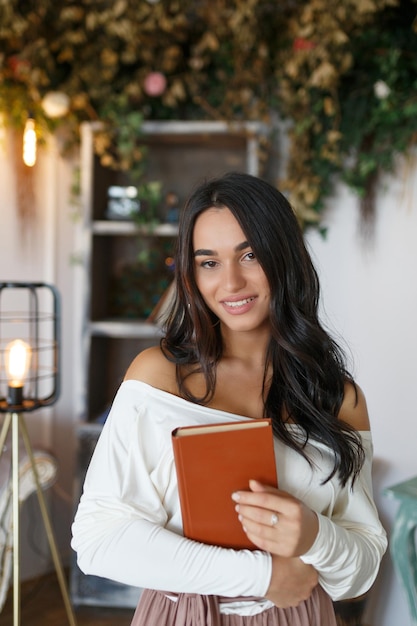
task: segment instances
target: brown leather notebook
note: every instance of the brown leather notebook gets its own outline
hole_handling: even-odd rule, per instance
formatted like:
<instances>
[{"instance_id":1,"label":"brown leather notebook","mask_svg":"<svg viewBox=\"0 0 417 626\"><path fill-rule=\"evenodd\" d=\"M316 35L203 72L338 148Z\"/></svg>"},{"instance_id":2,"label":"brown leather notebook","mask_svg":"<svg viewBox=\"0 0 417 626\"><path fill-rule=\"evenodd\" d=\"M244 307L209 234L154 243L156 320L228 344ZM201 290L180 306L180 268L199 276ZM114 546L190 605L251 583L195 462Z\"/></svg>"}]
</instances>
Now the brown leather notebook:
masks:
<instances>
[{"instance_id":1,"label":"brown leather notebook","mask_svg":"<svg viewBox=\"0 0 417 626\"><path fill-rule=\"evenodd\" d=\"M247 537L239 521L231 495L235 490L249 490L249 479L255 479L265 484L277 487L277 477L271 419L254 419L242 421L177 428L172 433L172 439L184 533L186 537L205 543L238 549L245 548L255 549L254 545Z\"/></svg>"}]
</instances>

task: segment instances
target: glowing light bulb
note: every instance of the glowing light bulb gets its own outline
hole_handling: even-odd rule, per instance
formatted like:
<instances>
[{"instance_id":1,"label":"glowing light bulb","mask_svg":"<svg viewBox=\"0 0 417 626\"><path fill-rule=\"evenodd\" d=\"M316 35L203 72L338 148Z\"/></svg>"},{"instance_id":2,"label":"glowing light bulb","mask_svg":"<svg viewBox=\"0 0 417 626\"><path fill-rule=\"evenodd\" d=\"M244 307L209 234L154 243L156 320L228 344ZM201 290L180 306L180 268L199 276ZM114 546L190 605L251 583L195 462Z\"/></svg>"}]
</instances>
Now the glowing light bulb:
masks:
<instances>
[{"instance_id":1,"label":"glowing light bulb","mask_svg":"<svg viewBox=\"0 0 417 626\"><path fill-rule=\"evenodd\" d=\"M6 346L5 355L5 362L8 379L8 403L15 405L22 404L23 400L23 384L29 368L31 357L31 349L29 345L20 339L15 339Z\"/></svg>"},{"instance_id":2,"label":"glowing light bulb","mask_svg":"<svg viewBox=\"0 0 417 626\"><path fill-rule=\"evenodd\" d=\"M29 117L26 122L23 138L23 160L26 165L30 167L34 166L36 162L36 155L37 141L35 127L35 122L33 118Z\"/></svg>"}]
</instances>

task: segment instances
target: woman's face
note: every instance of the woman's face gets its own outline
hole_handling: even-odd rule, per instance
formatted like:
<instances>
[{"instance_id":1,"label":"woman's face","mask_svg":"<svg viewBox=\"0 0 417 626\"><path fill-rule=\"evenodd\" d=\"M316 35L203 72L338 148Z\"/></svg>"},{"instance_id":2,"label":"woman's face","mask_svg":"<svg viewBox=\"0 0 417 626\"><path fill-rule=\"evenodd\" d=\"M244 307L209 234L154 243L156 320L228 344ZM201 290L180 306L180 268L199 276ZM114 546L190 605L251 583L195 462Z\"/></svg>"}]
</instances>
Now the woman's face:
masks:
<instances>
[{"instance_id":1,"label":"woman's face","mask_svg":"<svg viewBox=\"0 0 417 626\"><path fill-rule=\"evenodd\" d=\"M238 331L253 331L269 325L270 289L267 279L250 246L237 220L228 208L210 208L199 215L194 225L193 242L196 283L206 304L228 329Z\"/></svg>"}]
</instances>

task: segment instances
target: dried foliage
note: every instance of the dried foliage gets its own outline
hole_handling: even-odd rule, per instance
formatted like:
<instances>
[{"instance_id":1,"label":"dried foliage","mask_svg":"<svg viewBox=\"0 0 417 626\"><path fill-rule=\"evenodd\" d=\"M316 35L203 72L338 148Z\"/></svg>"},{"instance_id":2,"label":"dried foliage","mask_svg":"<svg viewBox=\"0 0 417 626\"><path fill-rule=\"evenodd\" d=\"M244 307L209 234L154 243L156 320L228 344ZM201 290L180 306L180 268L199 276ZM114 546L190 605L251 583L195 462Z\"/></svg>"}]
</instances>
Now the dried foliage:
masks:
<instances>
[{"instance_id":1,"label":"dried foliage","mask_svg":"<svg viewBox=\"0 0 417 626\"><path fill-rule=\"evenodd\" d=\"M47 131L58 131L64 147L75 139L80 121L98 119L105 123L105 132L98 137L96 149L106 164L139 171L143 157L139 132L143 119L239 119L269 121L272 111L289 120L290 151L285 180L276 182L287 191L303 224L320 226L321 214L326 199L331 194L335 177L341 177L359 192L366 215L371 209L379 171L391 169L396 154L405 152L415 141L417 128L417 43L414 0L192 0L3 0L0 4L0 111L6 115L6 124L22 129L29 111L35 116L40 137ZM70 109L64 117L49 116L44 106L44 96L53 92L65 93L70 99Z\"/></svg>"}]
</instances>

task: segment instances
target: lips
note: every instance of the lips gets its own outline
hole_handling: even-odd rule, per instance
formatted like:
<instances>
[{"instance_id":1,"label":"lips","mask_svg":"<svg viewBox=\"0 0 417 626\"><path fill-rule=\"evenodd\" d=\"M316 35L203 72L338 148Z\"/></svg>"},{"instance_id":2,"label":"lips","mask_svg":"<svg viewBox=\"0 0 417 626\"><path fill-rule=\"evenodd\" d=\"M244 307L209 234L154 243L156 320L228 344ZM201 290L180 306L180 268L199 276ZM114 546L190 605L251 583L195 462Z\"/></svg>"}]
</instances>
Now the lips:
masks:
<instances>
[{"instance_id":1,"label":"lips","mask_svg":"<svg viewBox=\"0 0 417 626\"><path fill-rule=\"evenodd\" d=\"M233 308L237 308L245 305L255 300L255 297L250 297L243 299L234 301L230 301L224 300L223 303L225 306Z\"/></svg>"}]
</instances>

